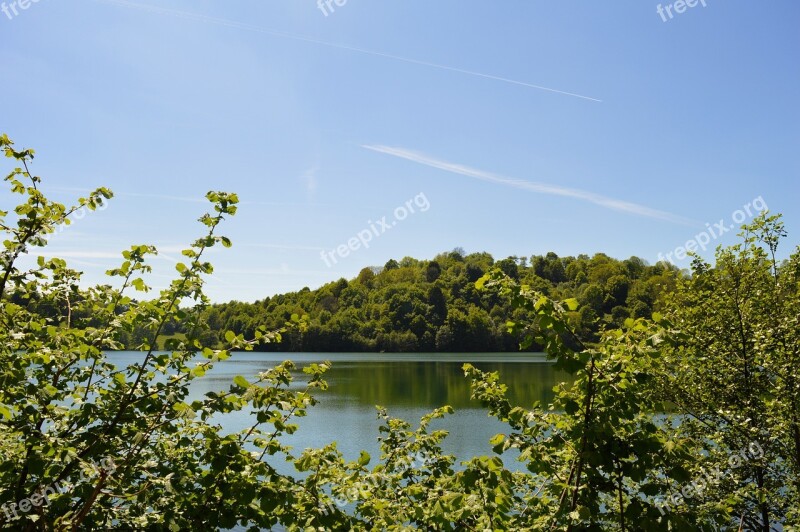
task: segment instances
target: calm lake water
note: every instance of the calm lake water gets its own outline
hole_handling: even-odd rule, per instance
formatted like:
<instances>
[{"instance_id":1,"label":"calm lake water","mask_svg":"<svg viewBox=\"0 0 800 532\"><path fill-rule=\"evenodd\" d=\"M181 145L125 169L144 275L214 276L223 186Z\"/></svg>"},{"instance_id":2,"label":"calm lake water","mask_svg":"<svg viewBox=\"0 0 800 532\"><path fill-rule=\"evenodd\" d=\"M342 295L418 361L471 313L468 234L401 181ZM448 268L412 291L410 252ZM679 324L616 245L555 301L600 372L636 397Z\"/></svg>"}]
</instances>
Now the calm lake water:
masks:
<instances>
[{"instance_id":1,"label":"calm lake water","mask_svg":"<svg viewBox=\"0 0 800 532\"><path fill-rule=\"evenodd\" d=\"M234 354L231 359L217 364L214 369L192 384L190 400L198 399L210 391L226 391L235 376L240 375L252 381L256 375L285 360L292 360L299 366L330 360L334 367L325 375L330 389L316 394L320 404L310 409L307 417L293 420L300 427L296 434L282 439L297 451L310 447L321 447L335 440L346 459L355 460L363 449L373 456L373 466L379 455L376 405L386 406L391 416L404 419L417 426L421 416L438 407L450 404L456 412L432 423L432 428L448 430L450 434L443 445L445 451L462 460L478 455L492 454L488 439L500 432L506 432L508 427L489 417L479 403L470 399L470 387L461 367L467 361L482 370L499 372L502 380L509 388L509 394L514 404L527 407L537 400L546 405L553 397L552 387L565 379L564 373L556 372L542 354L521 353L451 354L377 354L261 353L243 352ZM237 431L252 425L251 416L246 411L227 415L219 420L225 431ZM142 361L143 352L116 352L109 354L110 360L119 367ZM298 370L294 377L299 381L304 380L304 374Z\"/></svg>"}]
</instances>

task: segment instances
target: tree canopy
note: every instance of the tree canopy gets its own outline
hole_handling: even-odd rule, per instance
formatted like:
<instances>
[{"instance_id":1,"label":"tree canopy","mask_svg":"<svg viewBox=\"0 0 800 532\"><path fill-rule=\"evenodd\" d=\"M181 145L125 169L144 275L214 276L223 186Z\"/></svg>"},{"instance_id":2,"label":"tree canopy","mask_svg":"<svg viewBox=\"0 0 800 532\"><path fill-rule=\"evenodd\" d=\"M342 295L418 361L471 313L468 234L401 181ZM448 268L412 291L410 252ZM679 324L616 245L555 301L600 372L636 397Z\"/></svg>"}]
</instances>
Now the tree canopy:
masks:
<instances>
[{"instance_id":1,"label":"tree canopy","mask_svg":"<svg viewBox=\"0 0 800 532\"><path fill-rule=\"evenodd\" d=\"M506 320L513 315L521 319L525 313L493 294L476 290L473 283L493 268L498 268L515 281L535 287L543 293L556 299L577 298L581 303L580 308L566 315L572 326L587 340L597 340L602 330L621 326L627 318L650 317L654 311L663 310L662 297L673 290L680 273L676 267L663 263L652 265L637 257L619 261L600 253L594 256L560 257L554 253L526 258L512 257L496 261L488 252L467 254L462 251L439 254L429 261L406 257L399 261L391 260L382 268L364 268L354 280L339 279L315 289L278 295L253 303L232 302L213 305L205 310L202 317L210 326L212 335L207 341L222 340L225 331L231 330L249 339L260 324L278 327L295 314L308 316L308 330L287 332L281 344L271 344L257 348L305 352L409 352L505 352L518 350L519 339L507 333ZM136 338L127 344L136 349Z\"/></svg>"}]
</instances>

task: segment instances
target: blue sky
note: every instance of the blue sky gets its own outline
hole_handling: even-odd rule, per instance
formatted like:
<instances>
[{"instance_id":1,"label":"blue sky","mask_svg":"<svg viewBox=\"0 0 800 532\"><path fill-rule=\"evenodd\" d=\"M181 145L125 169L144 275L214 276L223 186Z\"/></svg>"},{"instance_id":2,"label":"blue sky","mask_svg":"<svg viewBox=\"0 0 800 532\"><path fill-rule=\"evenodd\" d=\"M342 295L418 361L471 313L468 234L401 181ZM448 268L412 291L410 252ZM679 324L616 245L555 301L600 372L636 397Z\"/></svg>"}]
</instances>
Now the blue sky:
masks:
<instances>
[{"instance_id":1,"label":"blue sky","mask_svg":"<svg viewBox=\"0 0 800 532\"><path fill-rule=\"evenodd\" d=\"M38 150L33 171L46 179L45 190L63 202L100 185L117 193L107 210L86 215L52 239L49 254L67 257L89 282L99 282L129 244L152 243L162 249L151 284L162 287L174 273L172 258L201 232L202 196L211 189L237 192L242 200L240 212L223 226L235 247L210 254L217 270L207 289L214 300L252 300L357 274L361 268L408 256L425 259L460 245L468 252L488 251L498 258L555 252L561 255L602 252L622 259L636 254L652 263L723 219L726 226L754 200L784 214L791 246L797 245L800 226L797 212L800 134L799 3L790 0L756 3L739 0L708 0L678 14L672 4L635 0L608 2L387 1L349 0L322 13L315 0L172 1L44 0L0 14L0 129L22 146ZM366 230L373 235L368 247L337 254L335 250ZM0 208L11 208L14 197L3 191ZM732 230L709 244L731 244ZM671 6L672 19L658 15L657 6ZM382 218L390 230L377 229Z\"/></svg>"}]
</instances>

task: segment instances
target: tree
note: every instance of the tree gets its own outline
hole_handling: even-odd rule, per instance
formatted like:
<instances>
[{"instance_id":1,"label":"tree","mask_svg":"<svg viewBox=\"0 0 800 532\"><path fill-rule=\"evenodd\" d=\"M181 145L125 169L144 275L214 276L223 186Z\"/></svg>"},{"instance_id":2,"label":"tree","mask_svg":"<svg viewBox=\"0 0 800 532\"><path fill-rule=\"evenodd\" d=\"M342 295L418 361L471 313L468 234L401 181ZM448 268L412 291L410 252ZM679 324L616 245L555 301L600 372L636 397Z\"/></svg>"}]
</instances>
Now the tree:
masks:
<instances>
[{"instance_id":1,"label":"tree","mask_svg":"<svg viewBox=\"0 0 800 532\"><path fill-rule=\"evenodd\" d=\"M581 305L590 308L596 312L599 312L603 307L605 295L603 289L599 286L595 284L589 284L583 291L579 298Z\"/></svg>"},{"instance_id":2,"label":"tree","mask_svg":"<svg viewBox=\"0 0 800 532\"><path fill-rule=\"evenodd\" d=\"M556 284L568 280L564 265L558 255L549 251L545 257L537 256L532 257L532 266L535 274L540 277Z\"/></svg>"},{"instance_id":3,"label":"tree","mask_svg":"<svg viewBox=\"0 0 800 532\"><path fill-rule=\"evenodd\" d=\"M661 398L677 405L688 416L680 428L683 433L706 447L707 460L698 461L697 468L720 470L725 481L705 492L698 502L710 505L730 500L726 509L732 521L741 521L746 529L770 531L779 523L786 525L800 523L798 503L800 499L800 390L797 385L800 360L800 267L800 248L782 265L775 259L779 243L786 234L779 217L763 213L750 224L743 226L740 243L717 251L714 267L696 257L692 265L692 277L679 281L677 290L668 300L669 316L680 336L680 349L665 351L660 366ZM755 450L759 456L744 465L731 463L730 458L744 451Z\"/></svg>"},{"instance_id":4,"label":"tree","mask_svg":"<svg viewBox=\"0 0 800 532\"><path fill-rule=\"evenodd\" d=\"M509 258L504 259L497 262L496 265L499 268L508 276L513 279L518 280L519 278L519 271L517 263L513 258L509 257Z\"/></svg>"},{"instance_id":5,"label":"tree","mask_svg":"<svg viewBox=\"0 0 800 532\"><path fill-rule=\"evenodd\" d=\"M449 253L449 257L452 259L460 262L464 260L465 254L465 250L461 247L456 247Z\"/></svg>"},{"instance_id":6,"label":"tree","mask_svg":"<svg viewBox=\"0 0 800 532\"><path fill-rule=\"evenodd\" d=\"M432 308L432 322L437 325L441 325L447 317L447 303L444 294L439 286L433 286L428 293L428 302Z\"/></svg>"},{"instance_id":7,"label":"tree","mask_svg":"<svg viewBox=\"0 0 800 532\"><path fill-rule=\"evenodd\" d=\"M295 430L290 421L315 403L309 392L324 385L321 378L328 365L306 367L309 380L305 391L290 389L293 365L287 362L260 375L254 383L237 376L226 393L212 393L190 404L184 402L191 382L211 369L215 362L232 356L230 350L205 347L200 340L208 328L198 311L208 304L201 288L212 266L203 257L210 246L231 246L228 238L214 234L223 219L236 213L236 195L212 191L206 196L214 209L200 218L207 233L182 252L186 262L176 264L177 278L150 301L133 300L128 291L146 292L147 257L155 253L153 246L136 245L123 252L120 266L107 272L119 289L106 285L79 290L80 273L69 269L63 259L39 257L32 267L21 266L19 258L46 244L46 237L77 208L95 209L113 195L102 187L69 208L46 198L40 190L41 179L28 171L34 150L15 150L9 137L1 135L0 149L18 165L6 178L13 192L25 198L9 221L7 212L0 212L0 229L4 233L5 251L0 257L0 434L0 526L21 530L90 529L199 529L230 528L241 522L267 529L280 522L290 528L301 522L327 528L348 527L342 512L323 512L320 495L309 491L303 484L277 472L269 461L284 457L289 450L275 438ZM140 330L145 351L141 362L126 368L114 367L104 350L120 348L120 337ZM210 421L213 415L242 410L254 410L253 425L240 433L224 435ZM169 354L155 352L156 341L167 323L180 318L191 340L168 339ZM261 329L252 343L229 331L224 337L231 349L250 349L256 342L278 340L280 333ZM55 316L42 316L22 303L44 297L63 302ZM197 302L198 308L184 309L178 303L188 300ZM289 514L275 510L288 505L295 509ZM199 352L205 360L193 362Z\"/></svg>"},{"instance_id":8,"label":"tree","mask_svg":"<svg viewBox=\"0 0 800 532\"><path fill-rule=\"evenodd\" d=\"M659 354L656 336L658 325L639 320L629 320L625 329L606 333L596 347L585 346L567 324L566 315L577 308L578 300L554 301L513 281L497 269L478 282L480 286L500 291L533 316L532 323L509 322L511 331L524 333L523 349L532 344L542 345L557 367L573 375L573 381L557 387L554 403L545 407L535 405L531 410L511 405L506 396L506 387L498 382L498 375L484 373L467 364L464 371L473 381L473 397L488 405L491 414L510 426L510 432L498 435L491 441L497 454L513 448L518 450L531 476L512 486L512 492L521 494L527 520L517 526L524 529L597 530L666 530L708 526L713 522L703 513L683 508L664 514L658 507L659 498L668 495L674 478L682 479L687 477L686 463L692 456L693 446L670 440L670 423L655 424L653 417L658 409L657 401L647 392L651 376L647 371L648 361Z\"/></svg>"},{"instance_id":9,"label":"tree","mask_svg":"<svg viewBox=\"0 0 800 532\"><path fill-rule=\"evenodd\" d=\"M360 272L357 278L357 281L367 288L371 288L373 281L375 277L375 274L371 268L363 268Z\"/></svg>"},{"instance_id":10,"label":"tree","mask_svg":"<svg viewBox=\"0 0 800 532\"><path fill-rule=\"evenodd\" d=\"M426 270L426 282L433 283L440 277L441 273L441 268L438 262L434 260L428 263Z\"/></svg>"},{"instance_id":11,"label":"tree","mask_svg":"<svg viewBox=\"0 0 800 532\"><path fill-rule=\"evenodd\" d=\"M605 292L617 303L623 304L627 297L630 283L627 277L623 275L618 275L607 279Z\"/></svg>"}]
</instances>

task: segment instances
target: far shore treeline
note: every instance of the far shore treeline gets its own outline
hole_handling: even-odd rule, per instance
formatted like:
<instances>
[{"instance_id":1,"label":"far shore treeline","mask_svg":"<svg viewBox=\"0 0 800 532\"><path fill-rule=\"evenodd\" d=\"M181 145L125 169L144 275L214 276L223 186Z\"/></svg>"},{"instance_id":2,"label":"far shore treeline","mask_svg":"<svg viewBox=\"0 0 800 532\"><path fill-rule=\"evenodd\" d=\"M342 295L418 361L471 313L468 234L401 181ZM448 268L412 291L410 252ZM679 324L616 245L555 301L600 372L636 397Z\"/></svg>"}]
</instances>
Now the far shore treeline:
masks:
<instances>
[{"instance_id":1,"label":"far shore treeline","mask_svg":"<svg viewBox=\"0 0 800 532\"><path fill-rule=\"evenodd\" d=\"M202 311L202 319L210 326L202 343L223 343L226 330L252 340L258 327L281 328L293 315L306 316L306 328L292 328L284 334L282 342L258 346L262 350L307 352L519 352L520 337L507 333L507 319L525 321L528 316L495 293L477 290L474 283L494 267L498 267L510 277L555 299L577 299L581 305L567 317L583 339L598 340L601 330L621 327L627 318L647 318L662 309L662 298L674 289L680 270L667 262L650 265L638 256L620 261L601 253L592 256L560 257L553 252L528 258L514 256L497 261L488 253L465 254L459 247L429 260L420 260L409 257L389 261L382 267L364 268L354 280L339 279L314 290L306 288L296 292L273 296L254 303L231 302L210 306ZM138 349L145 345L145 331L134 330L123 342L129 349ZM167 337L183 337L186 332L180 321L168 324L160 340L161 346ZM542 346L532 345L529 351L540 351Z\"/></svg>"}]
</instances>

